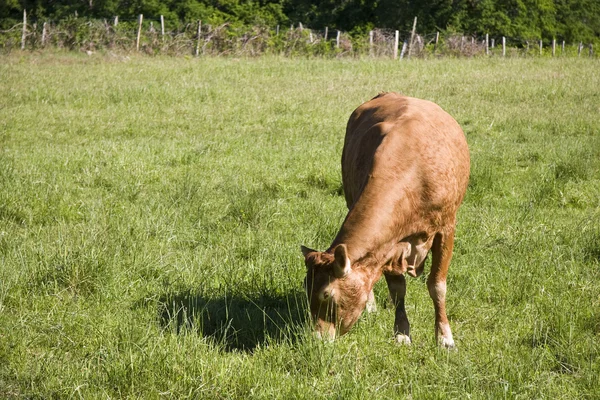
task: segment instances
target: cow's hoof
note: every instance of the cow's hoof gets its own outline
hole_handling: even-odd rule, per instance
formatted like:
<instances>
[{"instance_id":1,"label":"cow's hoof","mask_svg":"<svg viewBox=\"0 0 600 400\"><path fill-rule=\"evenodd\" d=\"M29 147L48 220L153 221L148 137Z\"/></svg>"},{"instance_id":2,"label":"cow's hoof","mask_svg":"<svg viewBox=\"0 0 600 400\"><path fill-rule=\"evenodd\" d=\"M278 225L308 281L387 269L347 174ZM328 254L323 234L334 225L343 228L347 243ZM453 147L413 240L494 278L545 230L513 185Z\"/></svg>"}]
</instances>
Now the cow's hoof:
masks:
<instances>
[{"instance_id":1,"label":"cow's hoof","mask_svg":"<svg viewBox=\"0 0 600 400\"><path fill-rule=\"evenodd\" d=\"M377 312L377 306L375 302L368 302L366 305L366 311L369 313L373 313Z\"/></svg>"},{"instance_id":2,"label":"cow's hoof","mask_svg":"<svg viewBox=\"0 0 600 400\"><path fill-rule=\"evenodd\" d=\"M453 338L449 338L441 337L438 339L438 343L440 347L450 350L452 350L456 349L456 347Z\"/></svg>"},{"instance_id":3,"label":"cow's hoof","mask_svg":"<svg viewBox=\"0 0 600 400\"><path fill-rule=\"evenodd\" d=\"M409 345L411 344L411 340L409 336L407 335L401 334L397 334L395 338L396 343L402 345Z\"/></svg>"},{"instance_id":4,"label":"cow's hoof","mask_svg":"<svg viewBox=\"0 0 600 400\"><path fill-rule=\"evenodd\" d=\"M335 339L335 338L334 334L333 336L329 334L323 334L320 332L313 332L313 337L319 341L326 343L333 343Z\"/></svg>"}]
</instances>

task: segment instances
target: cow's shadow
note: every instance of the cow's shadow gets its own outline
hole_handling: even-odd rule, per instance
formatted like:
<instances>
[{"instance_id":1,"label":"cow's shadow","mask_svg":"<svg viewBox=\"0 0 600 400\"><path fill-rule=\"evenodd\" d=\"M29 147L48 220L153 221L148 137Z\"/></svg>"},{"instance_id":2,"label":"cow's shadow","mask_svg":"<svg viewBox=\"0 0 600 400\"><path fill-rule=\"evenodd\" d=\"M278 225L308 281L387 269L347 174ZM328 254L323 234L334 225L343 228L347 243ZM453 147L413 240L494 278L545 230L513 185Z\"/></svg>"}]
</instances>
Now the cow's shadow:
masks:
<instances>
[{"instance_id":1,"label":"cow's shadow","mask_svg":"<svg viewBox=\"0 0 600 400\"><path fill-rule=\"evenodd\" d=\"M264 294L255 296L224 295L215 297L186 293L163 296L159 302L159 316L161 325L166 329L171 329L178 334L184 331L195 332L211 339L228 351L240 350L245 351L252 351L258 346L263 346L274 342L295 341L306 325L306 295L300 291L281 295Z\"/></svg>"}]
</instances>

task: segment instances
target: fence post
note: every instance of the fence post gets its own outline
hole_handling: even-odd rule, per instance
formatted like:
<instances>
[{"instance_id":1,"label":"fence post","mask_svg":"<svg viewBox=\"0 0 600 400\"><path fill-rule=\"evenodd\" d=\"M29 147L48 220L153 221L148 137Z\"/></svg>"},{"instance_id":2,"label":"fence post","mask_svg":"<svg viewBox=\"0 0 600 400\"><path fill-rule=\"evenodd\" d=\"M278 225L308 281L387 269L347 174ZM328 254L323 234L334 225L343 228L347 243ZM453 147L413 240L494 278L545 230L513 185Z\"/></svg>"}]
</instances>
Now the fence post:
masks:
<instances>
[{"instance_id":1,"label":"fence post","mask_svg":"<svg viewBox=\"0 0 600 400\"><path fill-rule=\"evenodd\" d=\"M395 36L393 52L393 59L396 60L398 56L399 35L399 31L397 29L395 32Z\"/></svg>"},{"instance_id":2,"label":"fence post","mask_svg":"<svg viewBox=\"0 0 600 400\"><path fill-rule=\"evenodd\" d=\"M485 40L485 47L486 55L489 55L489 34L486 33Z\"/></svg>"},{"instance_id":3,"label":"fence post","mask_svg":"<svg viewBox=\"0 0 600 400\"><path fill-rule=\"evenodd\" d=\"M593 45L591 42L589 45L589 56L592 57L593 57Z\"/></svg>"},{"instance_id":4,"label":"fence post","mask_svg":"<svg viewBox=\"0 0 600 400\"><path fill-rule=\"evenodd\" d=\"M492 38L491 41L491 47L492 49L495 48L495 38Z\"/></svg>"},{"instance_id":5,"label":"fence post","mask_svg":"<svg viewBox=\"0 0 600 400\"><path fill-rule=\"evenodd\" d=\"M460 50L461 56L464 48L464 43L465 39L464 34L462 37L461 35L461 41Z\"/></svg>"},{"instance_id":6,"label":"fence post","mask_svg":"<svg viewBox=\"0 0 600 400\"><path fill-rule=\"evenodd\" d=\"M336 48L339 48L340 47L340 43L341 33L338 29L337 33L336 42Z\"/></svg>"},{"instance_id":7,"label":"fence post","mask_svg":"<svg viewBox=\"0 0 600 400\"><path fill-rule=\"evenodd\" d=\"M412 51L413 43L416 27L417 21L417 17L415 17L414 20L412 29L409 43L408 44L408 51L407 58L410 59L411 51Z\"/></svg>"},{"instance_id":8,"label":"fence post","mask_svg":"<svg viewBox=\"0 0 600 400\"><path fill-rule=\"evenodd\" d=\"M434 54L436 53L439 40L439 30L438 32L437 30L436 35L434 46Z\"/></svg>"},{"instance_id":9,"label":"fence post","mask_svg":"<svg viewBox=\"0 0 600 400\"><path fill-rule=\"evenodd\" d=\"M407 49L408 45L407 41L405 40L403 43L403 44L400 56L400 60L402 60L403 59Z\"/></svg>"},{"instance_id":10,"label":"fence post","mask_svg":"<svg viewBox=\"0 0 600 400\"><path fill-rule=\"evenodd\" d=\"M578 48L578 57L580 57L583 46L582 42L580 42Z\"/></svg>"},{"instance_id":11,"label":"fence post","mask_svg":"<svg viewBox=\"0 0 600 400\"><path fill-rule=\"evenodd\" d=\"M539 42L540 56L544 55L543 54L543 42L541 38Z\"/></svg>"},{"instance_id":12,"label":"fence post","mask_svg":"<svg viewBox=\"0 0 600 400\"><path fill-rule=\"evenodd\" d=\"M371 30L369 33L369 53L372 58L373 56L373 44L374 32Z\"/></svg>"},{"instance_id":13,"label":"fence post","mask_svg":"<svg viewBox=\"0 0 600 400\"><path fill-rule=\"evenodd\" d=\"M555 57L556 43L556 39L553 39L552 44L552 57Z\"/></svg>"},{"instance_id":14,"label":"fence post","mask_svg":"<svg viewBox=\"0 0 600 400\"><path fill-rule=\"evenodd\" d=\"M21 43L21 50L23 50L25 49L25 45L27 30L27 22L26 9L24 9L23 12L23 25Z\"/></svg>"},{"instance_id":15,"label":"fence post","mask_svg":"<svg viewBox=\"0 0 600 400\"><path fill-rule=\"evenodd\" d=\"M201 33L201 20L198 21L197 36L197 43L195 53L196 58L199 54L200 47Z\"/></svg>"},{"instance_id":16,"label":"fence post","mask_svg":"<svg viewBox=\"0 0 600 400\"><path fill-rule=\"evenodd\" d=\"M43 25L42 36L41 43L43 48L45 45L47 33L46 25L47 27L47 22L44 22Z\"/></svg>"},{"instance_id":17,"label":"fence post","mask_svg":"<svg viewBox=\"0 0 600 400\"><path fill-rule=\"evenodd\" d=\"M143 15L141 13L138 18L138 29L136 41L136 51L139 51L139 48L141 33L143 19Z\"/></svg>"},{"instance_id":18,"label":"fence post","mask_svg":"<svg viewBox=\"0 0 600 400\"><path fill-rule=\"evenodd\" d=\"M502 40L502 56L505 57L506 53L506 39L503 35Z\"/></svg>"},{"instance_id":19,"label":"fence post","mask_svg":"<svg viewBox=\"0 0 600 400\"><path fill-rule=\"evenodd\" d=\"M114 26L115 28L118 24L118 21L119 17L117 16L115 16L114 21L113 27Z\"/></svg>"},{"instance_id":20,"label":"fence post","mask_svg":"<svg viewBox=\"0 0 600 400\"><path fill-rule=\"evenodd\" d=\"M279 31L280 27L278 24L276 27L276 36L279 36Z\"/></svg>"},{"instance_id":21,"label":"fence post","mask_svg":"<svg viewBox=\"0 0 600 400\"><path fill-rule=\"evenodd\" d=\"M327 41L328 37L328 27L325 27L324 41Z\"/></svg>"},{"instance_id":22,"label":"fence post","mask_svg":"<svg viewBox=\"0 0 600 400\"><path fill-rule=\"evenodd\" d=\"M563 39L561 49L561 55L565 56L564 55L565 47L565 42Z\"/></svg>"},{"instance_id":23,"label":"fence post","mask_svg":"<svg viewBox=\"0 0 600 400\"><path fill-rule=\"evenodd\" d=\"M162 15L160 15L161 29L161 35L164 40L165 29L164 31L164 16Z\"/></svg>"}]
</instances>

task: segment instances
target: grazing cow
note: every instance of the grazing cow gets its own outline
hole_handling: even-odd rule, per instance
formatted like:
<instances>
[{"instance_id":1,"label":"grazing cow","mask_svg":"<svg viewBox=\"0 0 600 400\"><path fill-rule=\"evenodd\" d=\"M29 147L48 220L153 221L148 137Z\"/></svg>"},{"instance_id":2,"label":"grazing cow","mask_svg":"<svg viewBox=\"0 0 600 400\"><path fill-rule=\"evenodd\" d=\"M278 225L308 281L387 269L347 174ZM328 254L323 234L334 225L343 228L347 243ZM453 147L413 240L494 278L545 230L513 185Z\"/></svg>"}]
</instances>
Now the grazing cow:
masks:
<instances>
[{"instance_id":1,"label":"grazing cow","mask_svg":"<svg viewBox=\"0 0 600 400\"><path fill-rule=\"evenodd\" d=\"M435 308L435 326L436 338L441 346L452 348L454 343L445 308L446 277L452 255L457 211L467 188L470 166L469 152L463 131L453 118L434 103L393 93L382 93L359 107L351 114L347 127L342 157L342 174L345 197L349 211L337 235L328 250L321 252L301 247L307 269L306 287L317 336L333 338L349 331L366 307L369 311L375 308L373 286L384 274L392 301L396 308L394 332L397 343L410 343L409 323L405 311L404 300L406 289L405 273L415 277L422 273L427 253L432 252L431 270L426 283Z\"/></svg>"}]
</instances>

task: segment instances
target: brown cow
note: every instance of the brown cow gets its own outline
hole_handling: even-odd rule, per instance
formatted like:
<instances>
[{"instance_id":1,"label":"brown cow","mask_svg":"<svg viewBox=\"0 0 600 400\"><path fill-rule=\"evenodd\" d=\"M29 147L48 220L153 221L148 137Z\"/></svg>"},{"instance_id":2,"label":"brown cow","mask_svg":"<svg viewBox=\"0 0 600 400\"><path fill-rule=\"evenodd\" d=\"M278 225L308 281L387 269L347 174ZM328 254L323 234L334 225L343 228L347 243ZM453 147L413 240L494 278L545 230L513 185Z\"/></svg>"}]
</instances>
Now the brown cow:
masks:
<instances>
[{"instance_id":1,"label":"brown cow","mask_svg":"<svg viewBox=\"0 0 600 400\"><path fill-rule=\"evenodd\" d=\"M349 211L336 237L327 251L319 252L301 246L307 268L306 287L310 304L310 309L318 336L332 338L347 333L365 309L374 308L373 285L384 275L396 310L394 332L397 342L410 343L409 325L404 306L406 288L405 273L414 276L421 275L428 251L432 252L431 271L426 283L435 308L435 332L439 344L449 348L455 346L445 310L446 277L452 255L457 211L467 188L470 166L469 152L463 131L453 118L434 103L393 93L383 93L362 105L353 112L348 122L342 158L342 172L345 197Z\"/></svg>"}]
</instances>

